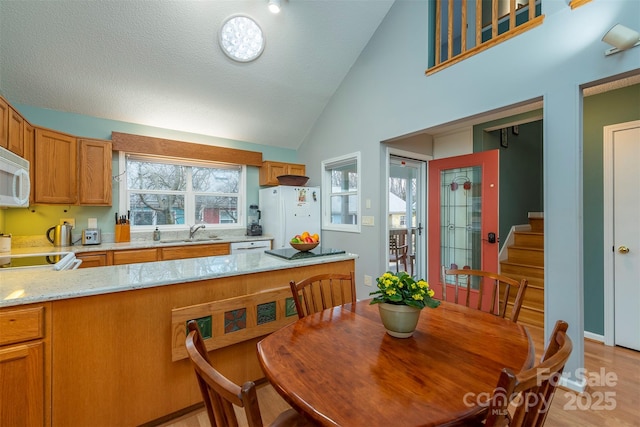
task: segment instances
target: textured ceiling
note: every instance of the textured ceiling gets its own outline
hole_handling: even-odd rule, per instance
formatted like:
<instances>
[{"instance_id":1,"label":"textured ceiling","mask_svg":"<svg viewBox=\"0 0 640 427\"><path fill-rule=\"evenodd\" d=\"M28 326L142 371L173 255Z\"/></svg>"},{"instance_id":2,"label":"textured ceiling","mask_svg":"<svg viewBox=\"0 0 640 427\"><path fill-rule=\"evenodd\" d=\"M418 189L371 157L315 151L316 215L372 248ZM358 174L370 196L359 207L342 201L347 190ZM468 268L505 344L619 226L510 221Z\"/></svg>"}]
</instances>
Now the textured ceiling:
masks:
<instances>
[{"instance_id":1,"label":"textured ceiling","mask_svg":"<svg viewBox=\"0 0 640 427\"><path fill-rule=\"evenodd\" d=\"M110 119L287 148L298 148L327 103L390 8L394 0L284 0L281 13L275 16L267 11L267 0L163 1L16 1L0 0L0 91L10 102ZM226 17L242 12L256 19L265 33L266 47L261 57L250 63L234 63L223 54L217 42L217 31Z\"/></svg>"}]
</instances>

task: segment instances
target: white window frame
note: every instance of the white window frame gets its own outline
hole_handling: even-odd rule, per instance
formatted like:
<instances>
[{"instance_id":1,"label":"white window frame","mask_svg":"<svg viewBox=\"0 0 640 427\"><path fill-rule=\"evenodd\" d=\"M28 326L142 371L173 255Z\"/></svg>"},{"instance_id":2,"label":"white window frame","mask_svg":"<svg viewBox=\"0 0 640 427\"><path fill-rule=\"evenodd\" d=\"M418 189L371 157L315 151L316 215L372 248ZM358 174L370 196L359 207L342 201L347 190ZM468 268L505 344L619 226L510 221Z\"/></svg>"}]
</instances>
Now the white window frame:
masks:
<instances>
[{"instance_id":1,"label":"white window frame","mask_svg":"<svg viewBox=\"0 0 640 427\"><path fill-rule=\"evenodd\" d=\"M125 213L129 210L129 194L127 186L126 165L126 158L128 154L138 159L158 159L158 156L130 153L119 151L118 174L116 178L118 182L119 193L118 204L119 208L118 213ZM246 165L238 165L242 167L239 187L238 192L238 224L207 224L207 228L214 229L242 229L246 228L247 201L246 192L246 182L247 170ZM192 166L216 167L219 163L201 161L194 159L177 159L166 157L162 157L162 161L167 163L184 164ZM165 225L158 225L159 230L175 231L188 230L192 224L188 223L185 216L185 224ZM156 225L139 225L131 228L131 233L155 231ZM194 206L185 207L185 213L188 211L193 212ZM189 206L193 203L185 201Z\"/></svg>"},{"instance_id":2,"label":"white window frame","mask_svg":"<svg viewBox=\"0 0 640 427\"><path fill-rule=\"evenodd\" d=\"M361 153L357 152L321 161L322 187L323 230L339 231L346 232L360 233L362 220L361 209ZM336 224L332 223L331 206L332 187L331 178L331 171L335 168L347 164L355 162L357 177L357 190L348 192L349 195L356 196L357 200L356 205L356 212L357 224Z\"/></svg>"}]
</instances>

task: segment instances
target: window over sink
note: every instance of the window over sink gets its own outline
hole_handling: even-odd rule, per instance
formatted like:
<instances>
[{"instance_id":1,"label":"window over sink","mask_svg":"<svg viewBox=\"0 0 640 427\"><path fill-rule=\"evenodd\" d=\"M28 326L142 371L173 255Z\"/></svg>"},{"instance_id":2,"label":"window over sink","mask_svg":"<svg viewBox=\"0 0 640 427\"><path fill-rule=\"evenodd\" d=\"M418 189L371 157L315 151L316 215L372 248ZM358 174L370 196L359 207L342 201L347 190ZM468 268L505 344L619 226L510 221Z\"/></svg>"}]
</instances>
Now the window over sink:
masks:
<instances>
[{"instance_id":1,"label":"window over sink","mask_svg":"<svg viewBox=\"0 0 640 427\"><path fill-rule=\"evenodd\" d=\"M124 153L121 157L120 194L120 210L129 212L131 226L141 230L152 229L158 225L163 229L180 229L192 224L205 224L212 227L244 227L246 166L240 165L193 161Z\"/></svg>"}]
</instances>

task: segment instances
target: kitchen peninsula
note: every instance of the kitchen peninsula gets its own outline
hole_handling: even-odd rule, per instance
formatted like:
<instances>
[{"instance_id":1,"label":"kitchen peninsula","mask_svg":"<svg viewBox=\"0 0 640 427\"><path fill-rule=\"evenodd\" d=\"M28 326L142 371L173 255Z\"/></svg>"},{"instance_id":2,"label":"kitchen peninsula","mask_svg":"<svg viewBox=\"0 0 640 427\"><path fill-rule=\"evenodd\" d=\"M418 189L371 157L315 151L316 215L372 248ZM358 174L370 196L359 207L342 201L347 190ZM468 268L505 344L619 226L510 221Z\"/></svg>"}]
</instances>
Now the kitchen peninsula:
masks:
<instances>
[{"instance_id":1,"label":"kitchen peninsula","mask_svg":"<svg viewBox=\"0 0 640 427\"><path fill-rule=\"evenodd\" d=\"M25 413L29 425L78 426L131 426L149 423L198 403L201 398L190 364L181 351L185 335L184 321L197 318L212 337L208 344L217 367L236 383L263 378L256 356L256 344L262 336L298 318L290 309L288 282L327 271L346 272L355 270L356 255L344 254L288 260L261 253L239 254L62 271L17 269L0 273L0 369L12 370L17 386L12 394L1 398L2 406L15 404L12 411ZM33 404L34 395L42 404Z\"/></svg>"}]
</instances>

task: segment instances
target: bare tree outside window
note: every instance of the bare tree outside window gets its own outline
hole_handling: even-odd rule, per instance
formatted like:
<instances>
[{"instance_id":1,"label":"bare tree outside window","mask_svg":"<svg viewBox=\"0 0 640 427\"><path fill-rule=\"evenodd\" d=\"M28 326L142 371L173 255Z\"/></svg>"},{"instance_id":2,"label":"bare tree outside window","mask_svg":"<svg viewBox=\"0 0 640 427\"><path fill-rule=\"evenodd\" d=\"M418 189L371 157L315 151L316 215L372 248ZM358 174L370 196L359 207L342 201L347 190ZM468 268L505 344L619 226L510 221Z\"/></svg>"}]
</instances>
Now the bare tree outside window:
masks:
<instances>
[{"instance_id":1,"label":"bare tree outside window","mask_svg":"<svg viewBox=\"0 0 640 427\"><path fill-rule=\"evenodd\" d=\"M177 164L139 157L129 156L127 160L127 187L132 225L216 224L236 224L240 221L238 215L242 174L242 167L235 165L224 165L208 167L199 165Z\"/></svg>"}]
</instances>

